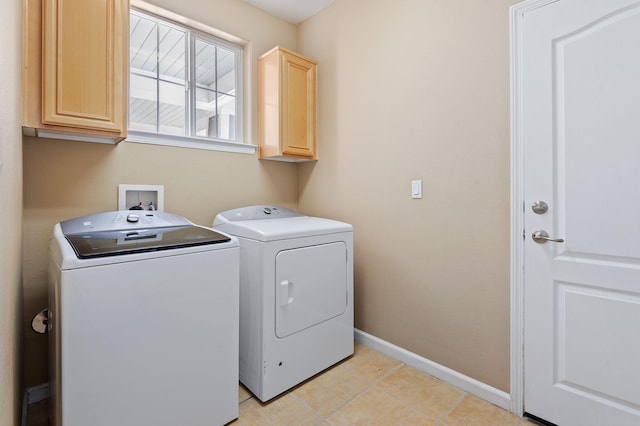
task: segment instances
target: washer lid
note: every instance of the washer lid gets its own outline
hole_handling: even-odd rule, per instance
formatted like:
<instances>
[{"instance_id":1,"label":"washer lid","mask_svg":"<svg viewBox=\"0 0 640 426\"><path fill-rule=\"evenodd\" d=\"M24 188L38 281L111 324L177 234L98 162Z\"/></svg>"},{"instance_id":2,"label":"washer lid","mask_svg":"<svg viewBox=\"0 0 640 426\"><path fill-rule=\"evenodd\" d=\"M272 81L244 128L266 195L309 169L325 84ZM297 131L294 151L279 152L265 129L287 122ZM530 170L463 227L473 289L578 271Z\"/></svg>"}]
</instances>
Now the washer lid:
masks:
<instances>
[{"instance_id":1,"label":"washer lid","mask_svg":"<svg viewBox=\"0 0 640 426\"><path fill-rule=\"evenodd\" d=\"M66 239L70 243L79 259L113 256L173 249L196 246L222 243L230 241L230 238L207 228L190 225L189 226L157 228L138 230L126 230L66 235Z\"/></svg>"},{"instance_id":2,"label":"washer lid","mask_svg":"<svg viewBox=\"0 0 640 426\"><path fill-rule=\"evenodd\" d=\"M60 225L63 235L70 244L79 259L84 259L140 253L228 242L230 238L210 229L194 225L183 217L161 212L140 212L122 211L120 212L110 212L81 217L61 222Z\"/></svg>"}]
</instances>

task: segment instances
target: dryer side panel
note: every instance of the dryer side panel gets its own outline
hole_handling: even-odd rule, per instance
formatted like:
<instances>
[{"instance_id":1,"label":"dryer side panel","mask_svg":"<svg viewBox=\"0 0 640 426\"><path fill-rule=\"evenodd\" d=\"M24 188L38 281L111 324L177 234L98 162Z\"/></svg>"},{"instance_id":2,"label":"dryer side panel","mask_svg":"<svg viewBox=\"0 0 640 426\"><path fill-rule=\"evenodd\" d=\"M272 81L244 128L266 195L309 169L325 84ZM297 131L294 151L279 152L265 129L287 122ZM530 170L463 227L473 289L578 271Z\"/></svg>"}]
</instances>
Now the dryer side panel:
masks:
<instances>
[{"instance_id":1,"label":"dryer side panel","mask_svg":"<svg viewBox=\"0 0 640 426\"><path fill-rule=\"evenodd\" d=\"M275 302L276 306L275 334L279 338L284 338L320 323L336 317L344 313L347 307L348 294L347 277L347 246L343 241L279 251L276 258Z\"/></svg>"}]
</instances>

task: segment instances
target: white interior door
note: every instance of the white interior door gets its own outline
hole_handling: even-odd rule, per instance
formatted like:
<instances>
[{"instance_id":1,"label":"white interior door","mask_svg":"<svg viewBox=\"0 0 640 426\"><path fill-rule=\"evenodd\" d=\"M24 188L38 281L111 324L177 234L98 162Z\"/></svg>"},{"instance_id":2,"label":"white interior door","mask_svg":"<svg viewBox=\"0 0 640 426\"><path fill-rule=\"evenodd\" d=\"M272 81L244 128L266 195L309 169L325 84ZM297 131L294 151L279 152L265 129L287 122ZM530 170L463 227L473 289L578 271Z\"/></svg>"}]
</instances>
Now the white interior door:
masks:
<instances>
[{"instance_id":1,"label":"white interior door","mask_svg":"<svg viewBox=\"0 0 640 426\"><path fill-rule=\"evenodd\" d=\"M521 23L521 107L524 168L524 411L561 426L640 425L640 0L558 0L537 2L540 6L529 10ZM545 230L551 238L565 241L534 241L532 233ZM531 208L538 201L546 202L547 210Z\"/></svg>"}]
</instances>

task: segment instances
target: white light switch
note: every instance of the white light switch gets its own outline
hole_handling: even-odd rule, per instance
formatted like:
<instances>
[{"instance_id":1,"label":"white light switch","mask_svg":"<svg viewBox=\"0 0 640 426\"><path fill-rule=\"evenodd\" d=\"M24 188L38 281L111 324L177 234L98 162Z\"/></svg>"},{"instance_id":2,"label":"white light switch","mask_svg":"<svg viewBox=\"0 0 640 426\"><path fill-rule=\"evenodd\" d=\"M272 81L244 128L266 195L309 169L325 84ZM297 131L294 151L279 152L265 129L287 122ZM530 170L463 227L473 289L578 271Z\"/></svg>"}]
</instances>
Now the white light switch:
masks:
<instances>
[{"instance_id":1,"label":"white light switch","mask_svg":"<svg viewBox=\"0 0 640 426\"><path fill-rule=\"evenodd\" d=\"M412 198L415 199L421 199L422 197L422 180L413 180L411 183Z\"/></svg>"}]
</instances>

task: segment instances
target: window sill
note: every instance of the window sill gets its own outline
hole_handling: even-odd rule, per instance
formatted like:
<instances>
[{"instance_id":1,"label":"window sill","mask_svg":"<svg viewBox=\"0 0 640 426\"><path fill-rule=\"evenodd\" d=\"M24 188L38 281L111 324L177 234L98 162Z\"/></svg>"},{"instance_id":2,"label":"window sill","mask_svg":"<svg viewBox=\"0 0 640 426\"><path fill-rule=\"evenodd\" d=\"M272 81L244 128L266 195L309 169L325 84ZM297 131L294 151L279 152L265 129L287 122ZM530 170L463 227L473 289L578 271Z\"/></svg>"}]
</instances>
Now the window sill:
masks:
<instances>
[{"instance_id":1,"label":"window sill","mask_svg":"<svg viewBox=\"0 0 640 426\"><path fill-rule=\"evenodd\" d=\"M141 143L187 148L208 150L249 154L254 154L257 149L257 145L220 141L201 138L154 134L141 132L130 131L124 142Z\"/></svg>"}]
</instances>

